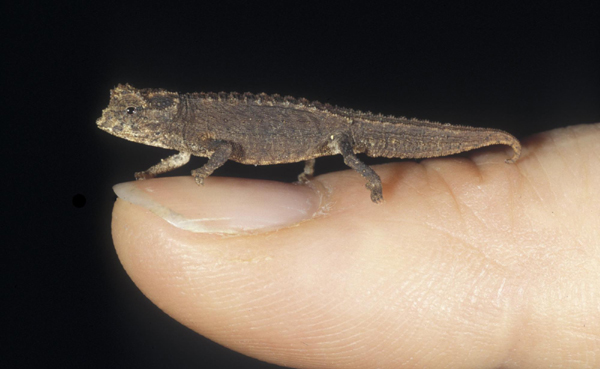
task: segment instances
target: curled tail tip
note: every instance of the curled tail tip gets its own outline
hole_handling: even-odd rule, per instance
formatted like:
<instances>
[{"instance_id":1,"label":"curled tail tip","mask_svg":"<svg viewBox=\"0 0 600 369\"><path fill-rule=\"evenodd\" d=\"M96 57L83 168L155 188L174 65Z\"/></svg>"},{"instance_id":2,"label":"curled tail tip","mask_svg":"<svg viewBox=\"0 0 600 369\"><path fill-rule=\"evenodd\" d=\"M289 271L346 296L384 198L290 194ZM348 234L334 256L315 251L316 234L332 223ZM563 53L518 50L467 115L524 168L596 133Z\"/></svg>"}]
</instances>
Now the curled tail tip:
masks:
<instances>
[{"instance_id":1,"label":"curled tail tip","mask_svg":"<svg viewBox=\"0 0 600 369\"><path fill-rule=\"evenodd\" d=\"M509 164L513 164L520 158L521 150L520 144L519 144L511 146L513 147L514 152L513 156L509 159L506 159L505 162Z\"/></svg>"},{"instance_id":2,"label":"curled tail tip","mask_svg":"<svg viewBox=\"0 0 600 369\"><path fill-rule=\"evenodd\" d=\"M521 152L521 144L518 139L513 136L510 134L504 132L507 137L502 141L500 143L511 147L513 151L513 156L505 161L505 162L509 164L513 164L520 158Z\"/></svg>"}]
</instances>

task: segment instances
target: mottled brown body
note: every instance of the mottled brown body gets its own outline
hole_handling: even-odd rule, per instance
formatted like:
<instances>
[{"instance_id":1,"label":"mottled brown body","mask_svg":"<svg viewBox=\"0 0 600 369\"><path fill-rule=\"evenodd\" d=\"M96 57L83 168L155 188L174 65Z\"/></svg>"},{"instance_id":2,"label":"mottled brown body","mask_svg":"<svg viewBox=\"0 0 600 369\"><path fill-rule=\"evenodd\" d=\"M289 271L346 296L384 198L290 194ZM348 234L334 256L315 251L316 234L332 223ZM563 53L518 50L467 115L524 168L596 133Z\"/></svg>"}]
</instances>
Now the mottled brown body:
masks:
<instances>
[{"instance_id":1,"label":"mottled brown body","mask_svg":"<svg viewBox=\"0 0 600 369\"><path fill-rule=\"evenodd\" d=\"M184 165L189 161L190 155L208 157L209 161L202 167L192 172L199 184L216 169L228 160L259 165L308 161L301 179L313 174L314 158L341 153L345 163L365 177L374 203L383 200L380 176L356 157L356 152L375 157L402 158L427 158L449 155L491 145L501 144L512 146L515 155L506 162L514 162L520 155L520 142L508 133L500 130L443 124L420 120L370 114L302 99L263 94L211 93L180 94L157 89L136 89L128 85L118 85L111 93L110 103L96 123L100 128L112 134L132 141L180 151L146 171L135 174L137 179L149 178Z\"/></svg>"}]
</instances>

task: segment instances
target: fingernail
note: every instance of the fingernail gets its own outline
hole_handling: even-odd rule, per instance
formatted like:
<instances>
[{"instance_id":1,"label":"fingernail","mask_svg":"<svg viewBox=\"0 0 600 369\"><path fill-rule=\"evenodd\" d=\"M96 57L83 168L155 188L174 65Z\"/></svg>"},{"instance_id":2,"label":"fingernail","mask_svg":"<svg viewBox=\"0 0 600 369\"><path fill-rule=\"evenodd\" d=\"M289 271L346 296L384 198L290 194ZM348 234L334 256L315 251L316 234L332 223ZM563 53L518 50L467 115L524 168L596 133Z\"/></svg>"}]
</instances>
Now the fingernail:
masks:
<instances>
[{"instance_id":1,"label":"fingernail","mask_svg":"<svg viewBox=\"0 0 600 369\"><path fill-rule=\"evenodd\" d=\"M207 178L204 186L198 186L190 176L165 178L123 183L115 185L113 189L119 198L147 209L176 227L189 231L199 233L239 234L257 231L268 231L291 226L314 217L319 212L321 197L315 190L306 186L267 181L214 177Z\"/></svg>"}]
</instances>

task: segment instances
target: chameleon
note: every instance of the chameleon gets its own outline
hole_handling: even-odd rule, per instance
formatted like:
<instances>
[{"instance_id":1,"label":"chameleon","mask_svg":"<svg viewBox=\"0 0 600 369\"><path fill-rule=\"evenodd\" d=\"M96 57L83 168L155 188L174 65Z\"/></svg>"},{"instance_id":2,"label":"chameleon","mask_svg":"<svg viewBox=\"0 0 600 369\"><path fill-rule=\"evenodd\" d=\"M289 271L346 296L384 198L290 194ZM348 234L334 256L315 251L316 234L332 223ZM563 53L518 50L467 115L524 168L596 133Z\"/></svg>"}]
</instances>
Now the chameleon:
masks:
<instances>
[{"instance_id":1,"label":"chameleon","mask_svg":"<svg viewBox=\"0 0 600 369\"><path fill-rule=\"evenodd\" d=\"M120 84L110 91L110 103L96 123L99 128L113 135L134 142L179 151L146 170L134 174L137 180L147 179L185 165L192 155L209 158L202 167L191 172L197 184L203 185L206 178L229 160L245 164L264 165L305 161L305 167L298 179L305 181L313 175L316 157L341 154L345 163L366 179L366 186L374 203L383 201L382 183L377 173L357 157L358 152L374 157L419 159L445 156L491 145L508 145L515 153L506 163L514 163L520 156L521 146L518 140L507 132L496 129L444 124L411 118L388 116L348 109L290 96L244 93L180 93L157 89L138 89L126 84Z\"/></svg>"}]
</instances>

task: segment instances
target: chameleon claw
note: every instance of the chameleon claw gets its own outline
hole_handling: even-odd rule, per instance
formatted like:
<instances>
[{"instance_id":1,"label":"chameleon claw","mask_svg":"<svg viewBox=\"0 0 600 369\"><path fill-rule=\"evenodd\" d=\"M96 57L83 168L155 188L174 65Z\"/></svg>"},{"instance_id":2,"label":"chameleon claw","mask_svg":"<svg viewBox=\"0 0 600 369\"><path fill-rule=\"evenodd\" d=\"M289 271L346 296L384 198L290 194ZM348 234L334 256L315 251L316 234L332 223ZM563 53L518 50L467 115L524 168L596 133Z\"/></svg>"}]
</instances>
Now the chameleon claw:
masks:
<instances>
[{"instance_id":1,"label":"chameleon claw","mask_svg":"<svg viewBox=\"0 0 600 369\"><path fill-rule=\"evenodd\" d=\"M371 194L371 198L372 202L376 203L378 204L383 202L383 198L382 194L373 192Z\"/></svg>"},{"instance_id":2,"label":"chameleon claw","mask_svg":"<svg viewBox=\"0 0 600 369\"><path fill-rule=\"evenodd\" d=\"M192 170L192 175L194 178L197 185L202 186L204 185L204 177L199 173L195 170L193 172Z\"/></svg>"},{"instance_id":3,"label":"chameleon claw","mask_svg":"<svg viewBox=\"0 0 600 369\"><path fill-rule=\"evenodd\" d=\"M375 203L380 203L383 201L382 188L380 184L367 182L366 186L368 190L369 189L371 193L371 200Z\"/></svg>"}]
</instances>

